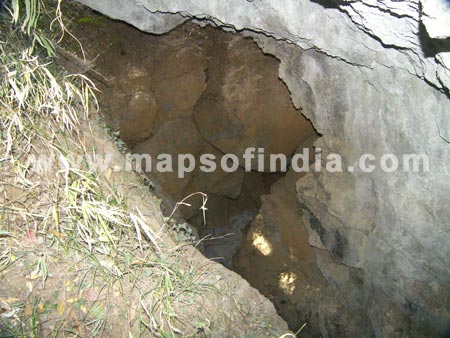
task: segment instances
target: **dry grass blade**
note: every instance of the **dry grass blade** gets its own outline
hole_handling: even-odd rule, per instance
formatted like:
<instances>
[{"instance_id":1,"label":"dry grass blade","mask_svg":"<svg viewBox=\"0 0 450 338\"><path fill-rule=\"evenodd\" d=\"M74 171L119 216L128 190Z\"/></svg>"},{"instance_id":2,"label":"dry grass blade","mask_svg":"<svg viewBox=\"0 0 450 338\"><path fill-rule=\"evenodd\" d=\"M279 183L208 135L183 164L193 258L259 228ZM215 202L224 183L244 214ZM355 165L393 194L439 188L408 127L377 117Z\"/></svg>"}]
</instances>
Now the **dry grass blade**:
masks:
<instances>
[{"instance_id":1,"label":"dry grass blade","mask_svg":"<svg viewBox=\"0 0 450 338\"><path fill-rule=\"evenodd\" d=\"M141 241L140 231L142 231L146 236L159 252L161 252L161 248L157 245L158 241L161 241L161 238L151 230L144 220L144 217L139 209L136 207L139 216L134 215L130 213L130 217L132 221L135 226L138 239Z\"/></svg>"},{"instance_id":2,"label":"dry grass blade","mask_svg":"<svg viewBox=\"0 0 450 338\"><path fill-rule=\"evenodd\" d=\"M206 225L206 212L207 210L206 205L208 198L207 194L206 194L202 192L196 192L191 194L190 194L181 200L181 201L177 202L171 213L168 217L166 221L166 224L170 221L177 210L182 205L190 207L192 205L186 202L186 201L193 197L199 194L202 198L202 205L200 208L201 211L202 209L204 225Z\"/></svg>"}]
</instances>

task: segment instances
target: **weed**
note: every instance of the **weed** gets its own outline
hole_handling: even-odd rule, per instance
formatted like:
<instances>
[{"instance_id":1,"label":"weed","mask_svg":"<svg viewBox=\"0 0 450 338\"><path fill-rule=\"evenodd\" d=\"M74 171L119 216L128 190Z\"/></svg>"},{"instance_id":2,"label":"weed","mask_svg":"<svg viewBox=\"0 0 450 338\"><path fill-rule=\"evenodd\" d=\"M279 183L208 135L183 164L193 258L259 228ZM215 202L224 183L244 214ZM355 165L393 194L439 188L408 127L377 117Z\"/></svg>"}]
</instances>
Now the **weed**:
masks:
<instances>
[{"instance_id":1,"label":"weed","mask_svg":"<svg viewBox=\"0 0 450 338\"><path fill-rule=\"evenodd\" d=\"M134 212L129 211L123 197L110 185L100 179L101 175L85 163L80 166L72 160L72 154L87 154L96 149L86 149L79 131L84 123L89 131L89 112L96 109L95 86L87 77L77 74L67 74L53 63L53 57L58 49L57 44L64 34L71 34L66 29L61 11L61 1L25 0L13 0L10 8L1 12L0 49L0 101L1 157L2 183L11 185L24 192L26 197L39 196L41 205L36 207L24 200L0 200L2 222L0 226L0 240L11 240L12 245L2 247L0 254L0 272L6 273L19 258L13 248L21 243L15 238L23 236L30 245L38 246L37 236L44 237L50 247L62 248L65 255L74 257L74 251L88 267L85 277L95 284L96 276L100 276L109 291L118 281L120 286L128 275L136 289L145 270L151 275L151 291L141 292L142 313L146 317L142 319L155 335L181 334L175 323L181 317L176 312L175 305L181 298L201 292L204 286L199 283L197 271L182 271L174 262L165 259L161 247L161 239L147 223L139 209ZM67 319L59 319L50 335L57 336L63 331L78 335L85 331L92 337L104 333L108 309L99 301L87 309L82 297L73 302L61 300L47 307L59 316L64 314L68 305L75 311L86 312L82 319L77 319L70 329ZM42 335L40 315L46 306L29 302L19 310L12 310L20 325L10 327L4 335L37 337ZM48 177L33 172L27 159L30 154L45 151L59 159L59 166ZM30 281L39 280L43 289L51 278L49 257L43 249L29 276ZM150 251L140 262L136 262L135 245ZM18 224L28 231L23 235Z\"/></svg>"}]
</instances>

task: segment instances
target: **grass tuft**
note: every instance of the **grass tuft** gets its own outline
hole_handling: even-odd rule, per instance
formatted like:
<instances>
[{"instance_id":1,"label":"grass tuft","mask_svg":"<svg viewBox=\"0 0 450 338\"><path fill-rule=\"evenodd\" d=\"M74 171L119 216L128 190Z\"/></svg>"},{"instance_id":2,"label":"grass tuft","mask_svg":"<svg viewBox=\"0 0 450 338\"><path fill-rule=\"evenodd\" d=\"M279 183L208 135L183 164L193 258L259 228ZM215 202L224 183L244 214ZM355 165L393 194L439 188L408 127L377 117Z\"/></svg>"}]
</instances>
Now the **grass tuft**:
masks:
<instances>
[{"instance_id":1,"label":"grass tuft","mask_svg":"<svg viewBox=\"0 0 450 338\"><path fill-rule=\"evenodd\" d=\"M53 331L44 335L59 336L63 331L72 336L100 336L105 333L107 313L114 308L96 303L88 310L80 294L71 300L63 299L53 300L52 306L36 305L32 300L38 283L44 290L57 272L55 254L63 252L68 258L79 257L73 263L85 262L88 267L82 280L77 282L80 290L89 285L101 284L108 290L123 290L126 278L132 281L136 291L144 275L151 280L147 289L139 291L141 332L150 330L157 337L181 335L188 322L176 309L180 301L186 301L209 287L199 282L200 273L194 270L185 271L163 252L161 239L147 223L139 209L130 212L124 198L101 178L101 174L86 163L75 163L73 154L92 155L82 141L81 128L89 128L90 111L97 111L96 87L86 76L79 74L68 74L54 63L58 48L58 43L65 34L72 36L66 29L61 11L61 1L27 0L11 0L0 13L0 194L0 274L7 274L20 261L26 263L26 258L38 251L38 258L31 262L26 284L30 293L21 306L14 306L0 298L1 304L12 313L11 317L0 317L0 326L7 327L0 335L22 337L29 336L42 337L44 328ZM44 153L59 160L50 172L39 173L33 170L33 158ZM53 325L48 317L52 310L59 316L65 315L68 305L85 316L71 320L67 316ZM73 292L72 281L65 284L66 292Z\"/></svg>"}]
</instances>

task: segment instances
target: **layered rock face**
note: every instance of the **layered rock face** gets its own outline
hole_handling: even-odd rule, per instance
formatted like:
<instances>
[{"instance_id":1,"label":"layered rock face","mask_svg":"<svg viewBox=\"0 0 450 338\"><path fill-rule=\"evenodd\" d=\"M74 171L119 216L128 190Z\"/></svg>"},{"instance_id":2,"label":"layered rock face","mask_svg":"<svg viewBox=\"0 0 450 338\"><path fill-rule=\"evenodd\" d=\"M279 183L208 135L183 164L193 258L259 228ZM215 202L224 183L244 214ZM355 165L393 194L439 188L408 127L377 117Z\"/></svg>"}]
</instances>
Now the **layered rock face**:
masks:
<instances>
[{"instance_id":1,"label":"layered rock face","mask_svg":"<svg viewBox=\"0 0 450 338\"><path fill-rule=\"evenodd\" d=\"M265 52L276 56L281 62L279 73L289 88L293 102L312 122L322 136L314 145L322 150L322 159L330 153L342 154L344 168L354 165L354 170L335 173L325 171L311 172L297 181L298 204L315 254L314 262L327 282L323 290L312 297L322 335L328 337L445 337L450 331L450 195L450 163L450 104L448 96L450 85L450 51L447 26L449 10L448 2L428 1L282 1L256 0L252 1L82 0L81 2L110 16L124 20L148 32L162 33L190 18L195 18L199 24L211 24L238 31L254 38ZM400 170L387 173L378 166L372 173L364 173L358 167L360 154L371 153L379 160L383 154L396 154L400 159ZM430 165L429 171L415 173L403 171L403 154L427 154ZM220 147L227 148L224 140Z\"/></svg>"}]
</instances>

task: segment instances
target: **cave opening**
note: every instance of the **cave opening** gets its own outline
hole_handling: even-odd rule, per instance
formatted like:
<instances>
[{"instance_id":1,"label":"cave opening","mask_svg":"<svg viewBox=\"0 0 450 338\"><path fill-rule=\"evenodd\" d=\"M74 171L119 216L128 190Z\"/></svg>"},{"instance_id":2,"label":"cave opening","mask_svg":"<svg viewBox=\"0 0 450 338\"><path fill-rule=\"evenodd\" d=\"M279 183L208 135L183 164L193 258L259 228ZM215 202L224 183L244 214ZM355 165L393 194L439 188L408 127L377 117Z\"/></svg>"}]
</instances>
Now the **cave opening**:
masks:
<instances>
[{"instance_id":1,"label":"cave opening","mask_svg":"<svg viewBox=\"0 0 450 338\"><path fill-rule=\"evenodd\" d=\"M179 240L192 241L205 256L238 273L273 302L277 310L294 331L306 322L313 322L306 300L312 298L319 289L313 282L318 273L300 211L296 204L296 183L303 174L293 171L288 164L293 155L309 149L308 161L313 162L313 144L318 136L312 125L292 103L288 88L279 77L279 61L271 55L265 54L251 38L192 22L188 22L163 35L146 34L124 23L110 20L89 11L89 21L84 14L79 14L76 29L88 58L95 61L89 73L101 91L99 97L104 117L131 154L151 156L152 162L143 161L142 165L162 203L163 214L170 215L178 201L199 191L208 195L206 225L201 208L203 200L201 195L195 195L185 202L191 205L178 208L171 223ZM192 154L197 164L202 154L212 154L219 160L229 153L239 157L238 168L231 173L219 168L212 172L204 172L197 167L180 177L179 172L159 172L155 170L156 160L160 154L171 154L176 169L179 154ZM246 170L243 155L246 148L264 149L264 166L258 168L256 162L251 162L251 170ZM269 154L284 154L287 160L287 171L269 169ZM311 324L308 332L319 334L319 328Z\"/></svg>"}]
</instances>

